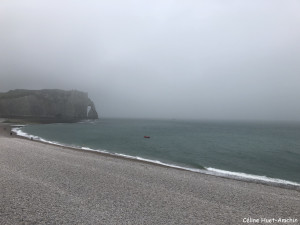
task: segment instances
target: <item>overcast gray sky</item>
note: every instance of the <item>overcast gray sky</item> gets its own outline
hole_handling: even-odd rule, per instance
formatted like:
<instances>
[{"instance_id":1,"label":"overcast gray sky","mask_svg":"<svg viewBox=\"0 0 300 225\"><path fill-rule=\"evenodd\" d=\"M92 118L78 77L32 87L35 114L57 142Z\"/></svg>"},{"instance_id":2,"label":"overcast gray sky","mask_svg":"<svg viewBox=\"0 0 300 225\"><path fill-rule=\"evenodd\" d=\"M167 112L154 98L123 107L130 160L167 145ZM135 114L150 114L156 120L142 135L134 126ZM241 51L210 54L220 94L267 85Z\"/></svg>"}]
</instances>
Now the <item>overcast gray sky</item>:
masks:
<instances>
[{"instance_id":1,"label":"overcast gray sky","mask_svg":"<svg viewBox=\"0 0 300 225\"><path fill-rule=\"evenodd\" d=\"M101 117L133 117L156 118L281 120L300 120L300 0L248 0L242 1L202 0L111 0L107 1L95 0L1 0L0 8L0 93L16 88L33 89L55 88L64 89L75 89L88 92L94 101Z\"/></svg>"}]
</instances>

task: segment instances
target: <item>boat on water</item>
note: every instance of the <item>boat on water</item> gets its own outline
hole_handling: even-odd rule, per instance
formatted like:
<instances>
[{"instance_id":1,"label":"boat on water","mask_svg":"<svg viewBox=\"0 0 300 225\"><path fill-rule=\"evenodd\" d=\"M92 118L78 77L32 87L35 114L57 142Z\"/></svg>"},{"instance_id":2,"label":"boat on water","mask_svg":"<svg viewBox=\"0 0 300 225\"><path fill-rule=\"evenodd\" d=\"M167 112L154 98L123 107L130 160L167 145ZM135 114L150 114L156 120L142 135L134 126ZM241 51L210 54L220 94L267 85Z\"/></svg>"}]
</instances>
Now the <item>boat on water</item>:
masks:
<instances>
[{"instance_id":1,"label":"boat on water","mask_svg":"<svg viewBox=\"0 0 300 225\"><path fill-rule=\"evenodd\" d=\"M144 138L150 138L150 136L144 136Z\"/></svg>"}]
</instances>

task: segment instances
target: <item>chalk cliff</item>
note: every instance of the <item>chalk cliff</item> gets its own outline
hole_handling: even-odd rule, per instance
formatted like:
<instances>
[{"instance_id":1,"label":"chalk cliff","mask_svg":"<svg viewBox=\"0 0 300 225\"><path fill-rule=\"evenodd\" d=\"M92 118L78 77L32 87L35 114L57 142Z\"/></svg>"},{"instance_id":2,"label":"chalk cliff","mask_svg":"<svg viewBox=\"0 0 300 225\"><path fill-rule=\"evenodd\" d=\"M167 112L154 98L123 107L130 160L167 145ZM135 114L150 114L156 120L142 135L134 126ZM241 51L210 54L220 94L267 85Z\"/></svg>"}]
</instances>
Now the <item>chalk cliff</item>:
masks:
<instances>
[{"instance_id":1,"label":"chalk cliff","mask_svg":"<svg viewBox=\"0 0 300 225\"><path fill-rule=\"evenodd\" d=\"M18 118L46 122L69 122L78 121L84 119L98 119L98 115L93 102L89 98L87 93L82 92L75 90L67 91L55 89L34 90L30 90L16 89L18 90L13 90L6 93L0 93L0 117L9 118Z\"/></svg>"}]
</instances>

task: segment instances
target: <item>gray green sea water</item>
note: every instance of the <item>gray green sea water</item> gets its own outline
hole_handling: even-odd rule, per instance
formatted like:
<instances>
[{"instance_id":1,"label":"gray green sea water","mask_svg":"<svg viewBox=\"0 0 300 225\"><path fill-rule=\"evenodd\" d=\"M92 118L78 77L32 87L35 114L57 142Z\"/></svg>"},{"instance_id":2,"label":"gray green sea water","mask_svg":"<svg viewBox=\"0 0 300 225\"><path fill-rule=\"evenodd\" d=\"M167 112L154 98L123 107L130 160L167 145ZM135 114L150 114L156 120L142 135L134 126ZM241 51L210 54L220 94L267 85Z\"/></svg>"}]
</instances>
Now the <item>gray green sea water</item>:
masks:
<instances>
[{"instance_id":1,"label":"gray green sea water","mask_svg":"<svg viewBox=\"0 0 300 225\"><path fill-rule=\"evenodd\" d=\"M258 176L263 179L273 178L300 184L300 123L241 122L161 120L123 119L100 119L95 121L84 121L79 123L59 124L28 125L16 131L21 135L47 141L89 150L97 150L155 162L187 168L196 171L204 169L220 173L249 177L249 178ZM145 139L144 136L151 136Z\"/></svg>"}]
</instances>

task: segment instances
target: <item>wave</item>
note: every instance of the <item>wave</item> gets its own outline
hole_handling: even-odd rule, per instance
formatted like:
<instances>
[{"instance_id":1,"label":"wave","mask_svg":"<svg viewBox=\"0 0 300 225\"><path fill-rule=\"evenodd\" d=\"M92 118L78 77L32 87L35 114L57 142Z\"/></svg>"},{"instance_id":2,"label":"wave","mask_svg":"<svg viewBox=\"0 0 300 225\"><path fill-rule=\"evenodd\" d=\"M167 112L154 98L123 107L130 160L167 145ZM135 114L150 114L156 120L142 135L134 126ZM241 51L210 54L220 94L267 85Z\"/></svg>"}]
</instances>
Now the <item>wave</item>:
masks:
<instances>
[{"instance_id":1,"label":"wave","mask_svg":"<svg viewBox=\"0 0 300 225\"><path fill-rule=\"evenodd\" d=\"M38 136L32 135L29 134L22 131L20 127L16 127L18 128L13 128L12 131L13 132L17 135L23 137L27 138L31 140L39 141L47 143L56 145L61 146L67 146L58 142L50 141L49 141Z\"/></svg>"},{"instance_id":2,"label":"wave","mask_svg":"<svg viewBox=\"0 0 300 225\"><path fill-rule=\"evenodd\" d=\"M217 176L222 177L237 179L237 180L258 181L275 185L285 185L289 186L300 187L300 183L284 180L282 179L272 178L265 176L256 175L239 172L228 171L209 167L203 167L203 169L190 168L162 162L158 160L147 159L142 157L137 156L133 156L119 153L113 153L106 150L94 149L87 147L74 146L70 146L57 142L44 139L38 136L28 134L21 130L22 127L12 128L12 130L16 135L30 139L59 146L70 147L87 151L97 152L120 157L156 164L172 168L180 169L188 171Z\"/></svg>"},{"instance_id":3,"label":"wave","mask_svg":"<svg viewBox=\"0 0 300 225\"><path fill-rule=\"evenodd\" d=\"M76 123L81 124L94 124L98 122L100 120L96 119L85 119L87 120L82 120Z\"/></svg>"},{"instance_id":4,"label":"wave","mask_svg":"<svg viewBox=\"0 0 300 225\"><path fill-rule=\"evenodd\" d=\"M296 186L300 186L300 184L295 182L284 180L282 179L272 178L264 176L248 174L239 172L235 172L223 170L218 169L209 167L208 166L207 170L213 172L217 174L221 174L222 175L231 177L244 178L251 180L261 181L273 183L283 184Z\"/></svg>"}]
</instances>

